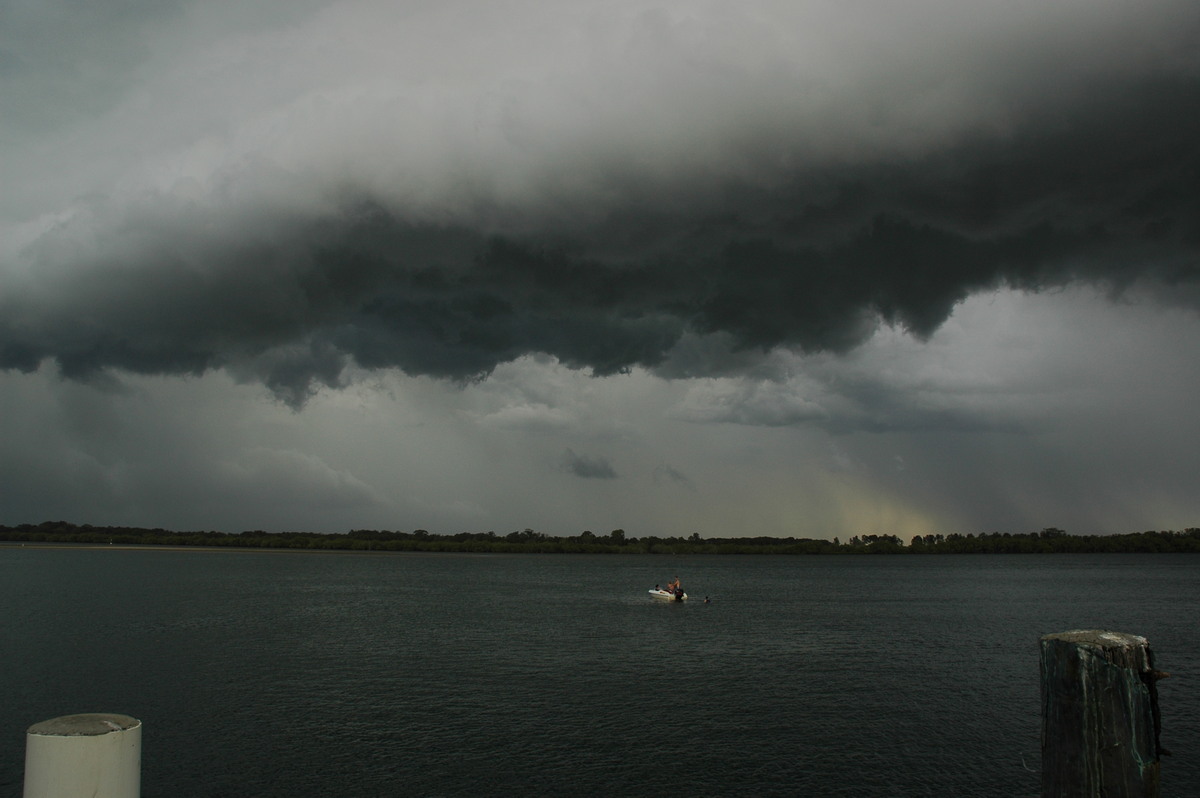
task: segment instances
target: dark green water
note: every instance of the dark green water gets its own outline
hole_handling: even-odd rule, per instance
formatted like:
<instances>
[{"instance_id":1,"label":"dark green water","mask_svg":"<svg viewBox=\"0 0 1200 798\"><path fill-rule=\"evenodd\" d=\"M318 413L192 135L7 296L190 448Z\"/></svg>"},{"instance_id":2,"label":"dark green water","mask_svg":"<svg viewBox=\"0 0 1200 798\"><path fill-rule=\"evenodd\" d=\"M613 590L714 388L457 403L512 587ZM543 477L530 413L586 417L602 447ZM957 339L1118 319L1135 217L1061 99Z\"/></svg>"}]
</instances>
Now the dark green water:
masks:
<instances>
[{"instance_id":1,"label":"dark green water","mask_svg":"<svg viewBox=\"0 0 1200 798\"><path fill-rule=\"evenodd\" d=\"M1160 685L1163 720L1163 796L1200 795L1200 624L1200 560L1186 555L1078 555L899 557L697 557L510 555L437 555L22 548L0 546L0 708L0 796L20 796L26 727L58 715L98 711L127 713L143 720L143 796L528 795L545 791L590 795L1036 796L1039 791L1038 638L1074 628L1102 628L1148 636L1160 668L1176 675ZM645 591L678 573L692 597L712 596L712 604L655 602Z\"/></svg>"}]
</instances>

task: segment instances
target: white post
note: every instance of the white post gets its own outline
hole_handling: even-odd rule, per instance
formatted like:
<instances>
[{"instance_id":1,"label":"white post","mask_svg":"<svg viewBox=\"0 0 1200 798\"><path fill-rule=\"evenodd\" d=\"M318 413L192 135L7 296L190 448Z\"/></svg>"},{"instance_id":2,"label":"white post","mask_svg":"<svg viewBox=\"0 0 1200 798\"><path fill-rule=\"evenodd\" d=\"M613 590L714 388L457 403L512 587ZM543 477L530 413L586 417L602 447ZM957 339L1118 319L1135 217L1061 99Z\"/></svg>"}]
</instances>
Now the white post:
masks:
<instances>
[{"instance_id":1,"label":"white post","mask_svg":"<svg viewBox=\"0 0 1200 798\"><path fill-rule=\"evenodd\" d=\"M34 724L27 731L24 791L24 798L138 798L140 791L141 722L127 715L115 714L80 714L60 717Z\"/></svg>"}]
</instances>

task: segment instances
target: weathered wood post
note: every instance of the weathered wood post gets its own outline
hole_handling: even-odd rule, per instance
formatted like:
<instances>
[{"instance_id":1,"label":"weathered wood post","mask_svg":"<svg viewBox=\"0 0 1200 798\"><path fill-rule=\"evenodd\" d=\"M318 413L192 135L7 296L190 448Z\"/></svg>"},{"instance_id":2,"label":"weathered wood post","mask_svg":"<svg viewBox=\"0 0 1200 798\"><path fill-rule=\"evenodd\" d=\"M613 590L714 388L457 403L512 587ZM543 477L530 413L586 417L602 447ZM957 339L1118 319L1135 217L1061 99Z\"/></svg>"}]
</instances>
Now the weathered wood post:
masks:
<instances>
[{"instance_id":1,"label":"weathered wood post","mask_svg":"<svg viewBox=\"0 0 1200 798\"><path fill-rule=\"evenodd\" d=\"M1096 630L1075 630L1041 637L1042 763L1042 798L1097 798L1107 796L1130 798L1159 798L1159 756L1165 752L1159 744L1159 714L1155 681L1168 675L1155 670L1149 645L1144 637Z\"/></svg>"},{"instance_id":2,"label":"weathered wood post","mask_svg":"<svg viewBox=\"0 0 1200 798\"><path fill-rule=\"evenodd\" d=\"M34 724L27 731L24 798L138 798L140 790L141 722L127 715L115 714L79 714L60 717Z\"/></svg>"}]
</instances>

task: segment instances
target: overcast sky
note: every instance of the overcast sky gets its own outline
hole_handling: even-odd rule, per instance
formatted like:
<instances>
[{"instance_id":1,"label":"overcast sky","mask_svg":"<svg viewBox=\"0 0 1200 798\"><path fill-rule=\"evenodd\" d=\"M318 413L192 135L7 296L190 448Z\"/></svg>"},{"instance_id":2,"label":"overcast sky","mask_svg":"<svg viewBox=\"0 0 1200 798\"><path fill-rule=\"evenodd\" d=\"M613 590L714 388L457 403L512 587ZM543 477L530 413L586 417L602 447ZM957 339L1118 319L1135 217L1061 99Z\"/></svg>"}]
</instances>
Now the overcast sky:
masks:
<instances>
[{"instance_id":1,"label":"overcast sky","mask_svg":"<svg viewBox=\"0 0 1200 798\"><path fill-rule=\"evenodd\" d=\"M532 0L117 0L96 4L45 0L0 4L0 524L50 520L184 529L344 531L355 528L596 534L825 537L1036 531L1051 525L1079 534L1200 527L1200 5L1193 0L766 1Z\"/></svg>"}]
</instances>

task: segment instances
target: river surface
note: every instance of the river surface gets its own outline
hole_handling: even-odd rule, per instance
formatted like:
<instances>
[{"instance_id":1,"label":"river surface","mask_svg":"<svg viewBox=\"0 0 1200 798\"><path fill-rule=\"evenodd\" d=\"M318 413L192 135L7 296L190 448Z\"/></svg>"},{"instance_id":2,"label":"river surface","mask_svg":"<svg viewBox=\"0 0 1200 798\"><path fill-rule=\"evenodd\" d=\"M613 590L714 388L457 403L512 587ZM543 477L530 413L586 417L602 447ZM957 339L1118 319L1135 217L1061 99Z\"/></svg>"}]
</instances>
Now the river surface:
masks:
<instances>
[{"instance_id":1,"label":"river surface","mask_svg":"<svg viewBox=\"0 0 1200 798\"><path fill-rule=\"evenodd\" d=\"M1190 555L723 556L374 554L10 546L0 548L0 796L21 795L25 728L37 722L77 712L121 712L143 720L142 794L148 798L204 796L440 796L560 793L576 796L1038 796L1040 763L1039 637L1071 629L1097 628L1148 636L1159 668L1174 674L1161 685L1164 798L1200 796L1200 559ZM692 600L678 605L650 598L647 590L679 575Z\"/></svg>"}]
</instances>

